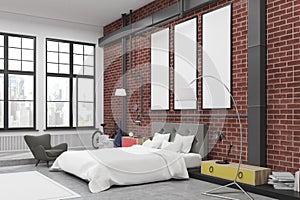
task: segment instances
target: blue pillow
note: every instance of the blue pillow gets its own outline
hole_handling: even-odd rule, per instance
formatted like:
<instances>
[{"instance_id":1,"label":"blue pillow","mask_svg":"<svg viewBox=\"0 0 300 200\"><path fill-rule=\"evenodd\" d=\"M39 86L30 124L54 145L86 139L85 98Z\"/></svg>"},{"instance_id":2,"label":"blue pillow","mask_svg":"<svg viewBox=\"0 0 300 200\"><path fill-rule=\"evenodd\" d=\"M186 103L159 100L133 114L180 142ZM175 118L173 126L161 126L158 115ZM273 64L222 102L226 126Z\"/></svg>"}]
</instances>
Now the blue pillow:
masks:
<instances>
[{"instance_id":1,"label":"blue pillow","mask_svg":"<svg viewBox=\"0 0 300 200\"><path fill-rule=\"evenodd\" d=\"M117 135L115 136L114 145L116 147L121 147L122 145L122 131L119 127Z\"/></svg>"}]
</instances>

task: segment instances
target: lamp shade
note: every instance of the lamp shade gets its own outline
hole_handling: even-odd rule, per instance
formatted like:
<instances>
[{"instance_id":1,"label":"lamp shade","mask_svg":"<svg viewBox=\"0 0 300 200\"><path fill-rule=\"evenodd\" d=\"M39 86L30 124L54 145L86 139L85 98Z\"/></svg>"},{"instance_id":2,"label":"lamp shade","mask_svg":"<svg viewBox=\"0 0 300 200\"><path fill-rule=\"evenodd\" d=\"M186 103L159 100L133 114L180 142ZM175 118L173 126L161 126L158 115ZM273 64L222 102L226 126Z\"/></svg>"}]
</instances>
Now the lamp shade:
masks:
<instances>
[{"instance_id":1,"label":"lamp shade","mask_svg":"<svg viewBox=\"0 0 300 200\"><path fill-rule=\"evenodd\" d=\"M117 90L116 88L115 95L116 96L126 96L127 94L126 95L126 90L123 88L118 88Z\"/></svg>"},{"instance_id":2,"label":"lamp shade","mask_svg":"<svg viewBox=\"0 0 300 200\"><path fill-rule=\"evenodd\" d=\"M216 132L215 136L215 140L218 142L220 142L224 140L225 139L226 141L226 138L224 134L222 132L218 131L219 132Z\"/></svg>"},{"instance_id":3,"label":"lamp shade","mask_svg":"<svg viewBox=\"0 0 300 200\"><path fill-rule=\"evenodd\" d=\"M139 115L137 115L135 120L133 121L136 123L141 123L141 119L140 119Z\"/></svg>"}]
</instances>

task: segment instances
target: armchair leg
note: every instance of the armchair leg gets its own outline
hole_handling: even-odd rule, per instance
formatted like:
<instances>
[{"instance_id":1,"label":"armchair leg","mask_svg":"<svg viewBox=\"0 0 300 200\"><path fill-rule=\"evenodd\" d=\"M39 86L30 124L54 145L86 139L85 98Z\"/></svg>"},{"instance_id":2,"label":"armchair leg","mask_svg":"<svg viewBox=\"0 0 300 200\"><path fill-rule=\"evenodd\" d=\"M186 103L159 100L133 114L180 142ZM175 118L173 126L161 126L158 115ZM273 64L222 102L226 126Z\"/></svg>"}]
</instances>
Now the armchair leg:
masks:
<instances>
[{"instance_id":1,"label":"armchair leg","mask_svg":"<svg viewBox=\"0 0 300 200\"><path fill-rule=\"evenodd\" d=\"M49 169L49 161L47 161L47 166Z\"/></svg>"},{"instance_id":2,"label":"armchair leg","mask_svg":"<svg viewBox=\"0 0 300 200\"><path fill-rule=\"evenodd\" d=\"M36 163L35 167L36 166L37 167L40 161L41 160L37 160Z\"/></svg>"}]
</instances>

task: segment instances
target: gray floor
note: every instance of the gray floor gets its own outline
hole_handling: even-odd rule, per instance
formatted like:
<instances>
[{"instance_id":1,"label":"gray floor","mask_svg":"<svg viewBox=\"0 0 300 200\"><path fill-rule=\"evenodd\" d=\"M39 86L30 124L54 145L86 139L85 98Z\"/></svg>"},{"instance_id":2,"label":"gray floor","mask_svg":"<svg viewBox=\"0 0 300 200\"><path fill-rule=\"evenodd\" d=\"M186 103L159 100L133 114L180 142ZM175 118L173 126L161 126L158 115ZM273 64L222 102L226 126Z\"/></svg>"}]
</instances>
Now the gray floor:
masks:
<instances>
[{"instance_id":1,"label":"gray floor","mask_svg":"<svg viewBox=\"0 0 300 200\"><path fill-rule=\"evenodd\" d=\"M88 186L86 182L80 179L70 175L63 172L50 172L43 162L38 167L34 167L34 165L27 165L4 167L0 167L0 173L6 173L28 171L36 170L77 193L81 195L81 198L76 198L76 200L100 200L113 200L117 199L128 200L141 200L139 199L148 200L162 200L166 199L179 200L206 200L219 199L217 198L212 198L202 195L201 193L208 190L219 186L214 184L194 179L183 181L169 181L154 183L132 186L115 186L106 191L95 194L93 194L89 191ZM232 189L226 189L226 195L234 197L241 199L248 199L240 193ZM273 198L269 198L253 194L254 199L261 200L270 200Z\"/></svg>"}]
</instances>

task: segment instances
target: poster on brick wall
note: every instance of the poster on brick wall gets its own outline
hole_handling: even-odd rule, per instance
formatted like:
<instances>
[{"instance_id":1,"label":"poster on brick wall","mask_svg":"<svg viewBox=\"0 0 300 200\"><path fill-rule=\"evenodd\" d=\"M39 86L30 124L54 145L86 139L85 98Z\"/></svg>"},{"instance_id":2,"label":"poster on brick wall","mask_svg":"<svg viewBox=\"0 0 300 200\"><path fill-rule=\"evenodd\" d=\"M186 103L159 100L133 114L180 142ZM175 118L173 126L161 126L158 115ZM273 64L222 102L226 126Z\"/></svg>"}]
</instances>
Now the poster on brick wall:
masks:
<instances>
[{"instance_id":1,"label":"poster on brick wall","mask_svg":"<svg viewBox=\"0 0 300 200\"><path fill-rule=\"evenodd\" d=\"M194 80L197 78L197 17L192 19L188 20L174 26L174 109L197 109L197 81Z\"/></svg>"},{"instance_id":2,"label":"poster on brick wall","mask_svg":"<svg viewBox=\"0 0 300 200\"><path fill-rule=\"evenodd\" d=\"M231 98L230 94L231 90L231 4L226 6L202 15L202 73L203 77L202 86L202 109L224 109L231 108Z\"/></svg>"},{"instance_id":3,"label":"poster on brick wall","mask_svg":"<svg viewBox=\"0 0 300 200\"><path fill-rule=\"evenodd\" d=\"M169 28L166 28L151 34L151 110L169 110Z\"/></svg>"}]
</instances>

